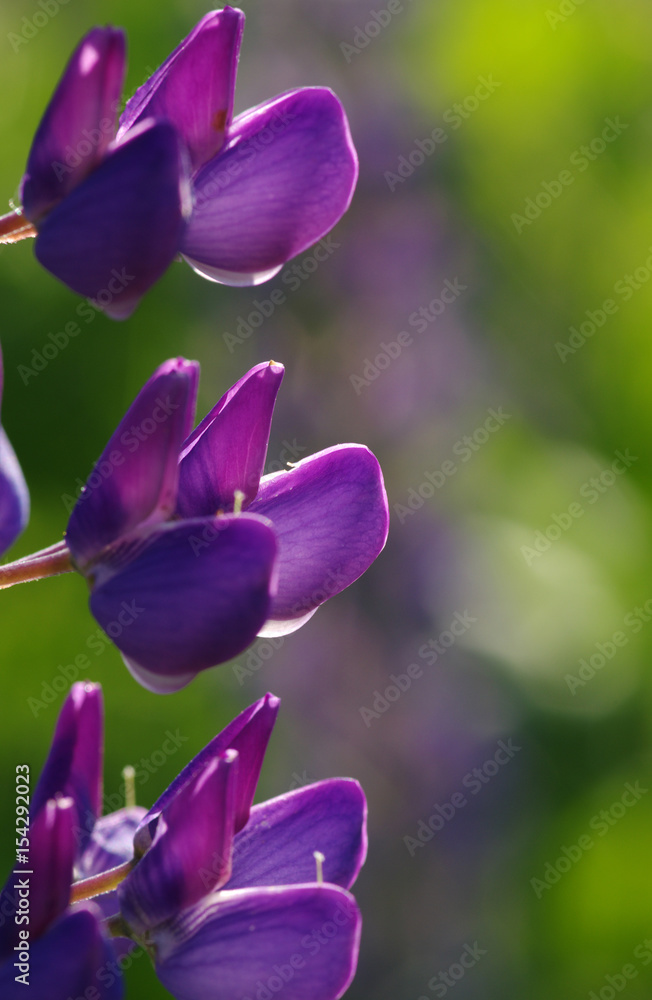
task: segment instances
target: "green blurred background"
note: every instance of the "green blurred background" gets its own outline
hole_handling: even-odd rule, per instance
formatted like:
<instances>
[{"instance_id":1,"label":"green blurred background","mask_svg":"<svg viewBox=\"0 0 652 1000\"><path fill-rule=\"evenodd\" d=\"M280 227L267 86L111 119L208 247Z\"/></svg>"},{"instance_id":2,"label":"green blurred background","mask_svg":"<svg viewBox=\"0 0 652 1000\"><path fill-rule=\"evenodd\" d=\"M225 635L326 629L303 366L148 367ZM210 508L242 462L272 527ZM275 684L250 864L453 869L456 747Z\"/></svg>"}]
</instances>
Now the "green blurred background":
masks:
<instances>
[{"instance_id":1,"label":"green blurred background","mask_svg":"<svg viewBox=\"0 0 652 1000\"><path fill-rule=\"evenodd\" d=\"M106 793L117 796L124 763L150 769L137 794L146 806L223 724L267 689L282 697L282 710L258 791L260 799L338 773L361 779L370 800L370 852L356 889L365 919L360 965L350 998L505 998L650 996L652 874L650 870L652 710L652 467L650 460L652 341L652 9L641 1L449 0L277 0L267 5L243 4L248 17L238 79L237 112L296 85L332 85L346 106L362 165L352 209L333 232L334 253L314 270L309 250L267 286L247 290L212 285L175 263L125 324L98 316L35 377L22 378L19 369L75 316L79 300L38 266L29 241L0 251L1 340L6 364L2 418L31 488L33 517L11 558L60 539L67 520L64 499L84 480L130 400L160 361L177 354L201 360L200 417L251 364L273 357L287 365L268 455L274 469L288 441L303 455L341 441L362 441L376 450L385 471L392 512L390 542L368 574L273 651L268 643L201 677L175 696L156 697L136 686L112 645L86 645L98 628L87 609L84 582L72 575L6 591L0 601L2 762L0 845L6 869L11 865L13 774L21 761L38 771L47 751L67 671L83 655L81 675L102 682L106 704ZM202 4L72 0L60 5L4 0L0 14L1 191L15 199L31 138L66 60L81 35L96 22L123 25L129 36L129 93L144 80L207 9ZM287 298L252 336L235 345L227 336L278 286ZM129 996L166 997L142 958L128 971ZM170 728L188 739L161 766L161 749ZM395 701L392 676L403 674L415 663L411 685Z\"/></svg>"}]
</instances>

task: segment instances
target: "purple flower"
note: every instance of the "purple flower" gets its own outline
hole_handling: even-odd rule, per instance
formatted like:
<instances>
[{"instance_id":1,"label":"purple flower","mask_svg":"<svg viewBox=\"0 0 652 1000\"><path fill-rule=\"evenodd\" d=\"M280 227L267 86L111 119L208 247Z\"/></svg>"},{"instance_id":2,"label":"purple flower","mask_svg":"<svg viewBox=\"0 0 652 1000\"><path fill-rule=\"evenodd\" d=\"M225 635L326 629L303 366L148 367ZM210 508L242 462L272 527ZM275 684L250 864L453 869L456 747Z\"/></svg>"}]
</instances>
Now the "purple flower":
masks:
<instances>
[{"instance_id":1,"label":"purple flower","mask_svg":"<svg viewBox=\"0 0 652 1000\"><path fill-rule=\"evenodd\" d=\"M382 551L388 530L388 507L380 468L374 456L361 444L338 445L300 461L289 470L262 477L274 403L284 368L275 362L257 365L232 387L190 435L199 370L197 363L175 358L163 364L142 389L105 448L74 507L65 536L74 566L89 580L91 612L119 648L130 670L143 685L161 693L180 689L200 671L236 656L260 634L277 635L293 632L313 615L318 606L356 580Z\"/></svg>"},{"instance_id":2,"label":"purple flower","mask_svg":"<svg viewBox=\"0 0 652 1000\"><path fill-rule=\"evenodd\" d=\"M146 944L163 985L179 1000L230 1000L276 993L283 987L287 999L336 1000L347 987L356 969L361 915L347 890L354 881L366 855L366 803L360 786L349 778L323 781L256 806L251 804L267 742L277 714L278 700L269 694L242 713L193 760L142 819L134 837L134 852L139 861L117 889L120 914L133 940ZM315 851L323 855L323 871L317 872ZM132 854L126 848L121 860Z\"/></svg>"},{"instance_id":3,"label":"purple flower","mask_svg":"<svg viewBox=\"0 0 652 1000\"><path fill-rule=\"evenodd\" d=\"M18 841L17 863L2 892L2 918L0 924L0 995L6 1000L23 997L26 992L43 1000L66 1000L70 996L85 995L92 987L99 1000L119 1000L123 995L121 979L101 974L113 963L113 946L101 927L102 911L94 902L69 906L75 861L81 858L101 803L102 725L101 691L97 685L75 683L62 709L46 764L32 795L28 833L29 844ZM16 772L25 781L24 771Z\"/></svg>"},{"instance_id":4,"label":"purple flower","mask_svg":"<svg viewBox=\"0 0 652 1000\"><path fill-rule=\"evenodd\" d=\"M23 475L14 451L0 423L0 556L10 547L26 525L29 517L29 495ZM3 370L2 355L0 350L0 408L2 401L3 379Z\"/></svg>"},{"instance_id":5,"label":"purple flower","mask_svg":"<svg viewBox=\"0 0 652 1000\"><path fill-rule=\"evenodd\" d=\"M240 10L230 7L208 13L128 102L118 122L117 115L125 71L124 33L109 27L90 30L75 50L35 135L22 184L23 210L0 219L0 237L10 241L36 235L36 255L43 266L80 295L88 296L114 318L126 318L179 252L204 277L234 285L256 284L272 276L292 257L328 233L348 207L357 177L357 161L343 108L334 94L325 88L303 88L285 93L233 119L235 77L244 16Z\"/></svg>"}]
</instances>

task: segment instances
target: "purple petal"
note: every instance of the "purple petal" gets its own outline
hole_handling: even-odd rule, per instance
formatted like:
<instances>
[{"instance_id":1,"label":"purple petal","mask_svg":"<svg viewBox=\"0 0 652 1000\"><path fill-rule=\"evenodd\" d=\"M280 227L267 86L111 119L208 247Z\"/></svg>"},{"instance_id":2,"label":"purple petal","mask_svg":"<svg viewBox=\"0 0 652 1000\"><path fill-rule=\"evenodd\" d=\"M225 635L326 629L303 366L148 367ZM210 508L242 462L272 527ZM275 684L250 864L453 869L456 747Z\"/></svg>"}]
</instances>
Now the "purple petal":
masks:
<instances>
[{"instance_id":1,"label":"purple petal","mask_svg":"<svg viewBox=\"0 0 652 1000\"><path fill-rule=\"evenodd\" d=\"M139 935L169 919L176 913L191 906L227 881L230 875L234 817L234 795L238 762L238 752L229 749L225 754L209 763L203 771L192 778L166 806L159 818L154 842L118 889L121 914L127 922Z\"/></svg>"},{"instance_id":2,"label":"purple petal","mask_svg":"<svg viewBox=\"0 0 652 1000\"><path fill-rule=\"evenodd\" d=\"M151 808L141 824L134 841L138 849L143 853L151 844L150 826L166 806L193 777L204 770L211 761L222 755L229 749L237 750L239 756L236 774L237 783L234 806L234 828L236 833L247 823L266 748L277 717L280 700L269 692L241 713L190 761Z\"/></svg>"},{"instance_id":3,"label":"purple petal","mask_svg":"<svg viewBox=\"0 0 652 1000\"><path fill-rule=\"evenodd\" d=\"M80 997L96 1000L120 1000L124 995L123 978L115 969L115 956L110 945L101 932L97 908L88 904L82 908L68 911L51 929L46 935L37 941L30 940L29 986L15 980L17 972L12 959L0 968L0 996L5 1000L22 1000L26 996L41 1000L67 1000Z\"/></svg>"},{"instance_id":4,"label":"purple petal","mask_svg":"<svg viewBox=\"0 0 652 1000\"><path fill-rule=\"evenodd\" d=\"M72 686L59 715L50 751L32 796L31 815L36 816L45 806L47 801L61 795L71 797L76 807L78 832L82 849L88 839L96 818L101 811L102 797L103 738L103 703L100 685L87 682L77 682Z\"/></svg>"},{"instance_id":5,"label":"purple petal","mask_svg":"<svg viewBox=\"0 0 652 1000\"><path fill-rule=\"evenodd\" d=\"M147 116L165 119L172 123L184 140L189 150L192 168L196 169L217 153L224 143L226 132L231 122L237 63L245 16L241 11L228 7L223 10L211 12L204 16L190 34L128 102L120 121L119 140L131 128Z\"/></svg>"},{"instance_id":6,"label":"purple petal","mask_svg":"<svg viewBox=\"0 0 652 1000\"><path fill-rule=\"evenodd\" d=\"M187 205L187 183L180 141L174 128L168 123L146 121L131 133L127 140L113 149L96 170L47 216L40 227L35 246L36 259L56 277L79 294L88 297L113 318L122 319L130 315L143 295L163 274L179 249Z\"/></svg>"},{"instance_id":7,"label":"purple petal","mask_svg":"<svg viewBox=\"0 0 652 1000\"><path fill-rule=\"evenodd\" d=\"M235 490L244 493L243 508L247 507L256 496L265 460L274 405L284 372L283 366L273 361L255 366L228 391L200 424L184 447L180 464L177 514L183 517L209 516L220 510L228 512L233 511Z\"/></svg>"},{"instance_id":8,"label":"purple petal","mask_svg":"<svg viewBox=\"0 0 652 1000\"><path fill-rule=\"evenodd\" d=\"M284 1000L338 1000L353 978L357 962L361 920L355 901L344 890L324 885L303 886L222 892L183 914L158 935L157 975L177 1000L228 1000L281 995Z\"/></svg>"},{"instance_id":9,"label":"purple petal","mask_svg":"<svg viewBox=\"0 0 652 1000\"><path fill-rule=\"evenodd\" d=\"M178 478L178 458L182 442L187 435L193 418L199 370L198 363L179 358L169 360L159 367L140 392L117 427L96 465L71 515L66 534L67 543L76 562L82 569L108 545L140 526L159 523L170 516L175 508Z\"/></svg>"},{"instance_id":10,"label":"purple petal","mask_svg":"<svg viewBox=\"0 0 652 1000\"><path fill-rule=\"evenodd\" d=\"M108 28L93 28L82 40L73 54L37 130L29 156L21 191L25 216L35 223L84 180L102 160L115 134L118 108L125 72L125 39L122 31Z\"/></svg>"},{"instance_id":11,"label":"purple petal","mask_svg":"<svg viewBox=\"0 0 652 1000\"><path fill-rule=\"evenodd\" d=\"M47 927L65 911L69 903L74 858L76 847L76 814L73 799L67 798L50 799L32 821L29 833L29 866L33 871L33 876L27 879L30 885L29 900L29 922L30 936L36 938L43 934Z\"/></svg>"},{"instance_id":12,"label":"purple petal","mask_svg":"<svg viewBox=\"0 0 652 1000\"><path fill-rule=\"evenodd\" d=\"M91 611L135 669L140 665L152 675L161 676L163 685L172 678L184 678L229 659L250 645L268 615L271 581L276 553L276 538L266 520L244 515L172 523L154 530L136 555L119 568L114 565L90 595Z\"/></svg>"},{"instance_id":13,"label":"purple petal","mask_svg":"<svg viewBox=\"0 0 652 1000\"><path fill-rule=\"evenodd\" d=\"M323 880L347 889L353 884L366 855L366 801L360 785L351 779L332 779L307 786L253 807L248 823L234 840L231 877L226 886L227 890L265 886L305 883L316 880L315 850L324 854Z\"/></svg>"},{"instance_id":14,"label":"purple petal","mask_svg":"<svg viewBox=\"0 0 652 1000\"><path fill-rule=\"evenodd\" d=\"M259 494L248 510L271 519L278 538L279 552L277 563L278 587L268 622L261 634L284 634L297 628L314 609L355 581L369 566L383 549L388 532L388 506L380 467L372 453L364 445L337 445L302 460L290 470L269 475L261 480Z\"/></svg>"},{"instance_id":15,"label":"purple petal","mask_svg":"<svg viewBox=\"0 0 652 1000\"><path fill-rule=\"evenodd\" d=\"M133 837L147 811L142 805L124 808L100 818L96 822L89 842L75 869L75 879L84 879L103 872L129 861L134 855ZM95 897L94 901L101 911L104 918L119 914L118 892L114 890Z\"/></svg>"},{"instance_id":16,"label":"purple petal","mask_svg":"<svg viewBox=\"0 0 652 1000\"><path fill-rule=\"evenodd\" d=\"M208 277L232 283L228 275L221 278L219 272L236 272L236 282L255 284L282 267L285 262L324 236L348 208L357 178L357 160L343 108L334 93L324 88L305 88L281 96L236 118L223 151L204 166L194 180L195 200L192 216L183 237L182 250L190 264Z\"/></svg>"},{"instance_id":17,"label":"purple petal","mask_svg":"<svg viewBox=\"0 0 652 1000\"><path fill-rule=\"evenodd\" d=\"M21 469L14 451L2 427L0 425L0 557L11 546L28 522L30 505L28 489Z\"/></svg>"}]
</instances>

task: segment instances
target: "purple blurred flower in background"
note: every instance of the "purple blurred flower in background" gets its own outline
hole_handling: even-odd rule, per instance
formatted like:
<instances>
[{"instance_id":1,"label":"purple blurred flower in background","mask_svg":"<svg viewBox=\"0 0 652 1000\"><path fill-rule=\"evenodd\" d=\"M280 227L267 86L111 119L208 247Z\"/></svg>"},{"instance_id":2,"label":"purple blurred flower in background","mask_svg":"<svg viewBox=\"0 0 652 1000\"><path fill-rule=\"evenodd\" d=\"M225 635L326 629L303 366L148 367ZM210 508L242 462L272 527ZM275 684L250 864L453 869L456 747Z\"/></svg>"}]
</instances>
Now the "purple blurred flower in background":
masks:
<instances>
[{"instance_id":1,"label":"purple blurred flower in background","mask_svg":"<svg viewBox=\"0 0 652 1000\"><path fill-rule=\"evenodd\" d=\"M29 517L29 495L22 472L14 451L0 423L0 556L10 547L26 525ZM0 350L0 413L1 411L3 384L3 367L2 354Z\"/></svg>"},{"instance_id":2,"label":"purple blurred flower in background","mask_svg":"<svg viewBox=\"0 0 652 1000\"><path fill-rule=\"evenodd\" d=\"M109 27L90 30L75 50L34 137L21 190L23 208L0 219L0 239L9 242L36 235L36 256L47 269L76 292L92 299L114 318L126 318L179 252L204 277L234 285L258 284L276 274L286 261L325 235L348 208L357 178L357 160L343 108L334 93L324 88L303 88L281 95L233 119L235 76L245 16L240 10L230 7L208 13L128 102L118 122L117 115L125 71L124 33Z\"/></svg>"},{"instance_id":3,"label":"purple blurred flower in background","mask_svg":"<svg viewBox=\"0 0 652 1000\"><path fill-rule=\"evenodd\" d=\"M175 358L163 364L142 389L105 448L72 511L65 538L73 566L86 577L91 588L90 609L102 627L114 639L132 673L143 685L161 693L176 690L188 683L196 673L238 655L258 634L279 635L295 631L313 615L318 606L353 582L370 566L385 544L388 527L388 507L380 467L368 448L357 444L338 445L304 459L289 470L262 477L274 402L285 369L274 361L255 366L232 387L190 435L199 371L198 363Z\"/></svg>"},{"instance_id":4,"label":"purple blurred flower in background","mask_svg":"<svg viewBox=\"0 0 652 1000\"><path fill-rule=\"evenodd\" d=\"M97 685L75 683L61 711L52 744L43 772L33 793L26 835L17 839L17 863L2 892L2 919L0 923L0 994L4 1000L14 1000L27 994L46 1000L66 1000L70 996L84 995L92 988L98 1000L119 1000L123 995L121 978L102 975L114 960L113 946L101 926L102 911L93 901L73 907L69 906L74 866L83 855L102 802L102 693ZM17 789L26 775L17 769Z\"/></svg>"}]
</instances>

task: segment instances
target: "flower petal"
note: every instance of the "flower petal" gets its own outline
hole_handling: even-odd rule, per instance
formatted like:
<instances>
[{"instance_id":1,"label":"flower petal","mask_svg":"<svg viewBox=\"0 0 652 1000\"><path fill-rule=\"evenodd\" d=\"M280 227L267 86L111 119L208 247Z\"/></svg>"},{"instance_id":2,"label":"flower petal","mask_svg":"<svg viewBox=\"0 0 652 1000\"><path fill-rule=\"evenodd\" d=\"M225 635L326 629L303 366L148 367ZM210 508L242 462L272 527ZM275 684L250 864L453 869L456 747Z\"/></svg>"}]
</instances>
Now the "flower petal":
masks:
<instances>
[{"instance_id":1,"label":"flower petal","mask_svg":"<svg viewBox=\"0 0 652 1000\"><path fill-rule=\"evenodd\" d=\"M74 508L67 528L66 539L74 559L82 569L107 546L138 527L163 521L172 514L176 502L179 451L193 419L199 369L198 363L179 358L169 360L159 367L138 394L106 446Z\"/></svg>"},{"instance_id":2,"label":"flower petal","mask_svg":"<svg viewBox=\"0 0 652 1000\"><path fill-rule=\"evenodd\" d=\"M203 167L194 181L195 198L192 216L183 237L181 249L194 269L219 269L208 275L219 281L219 272L233 272L255 285L262 272L272 271L325 235L348 208L357 177L357 160L342 105L332 92L323 88L304 88L279 97L235 119L224 149Z\"/></svg>"},{"instance_id":3,"label":"flower petal","mask_svg":"<svg viewBox=\"0 0 652 1000\"><path fill-rule=\"evenodd\" d=\"M310 785L253 807L247 826L236 836L233 847L232 874L225 888L229 890L259 886L295 884L313 881L316 877L315 850L324 854L323 880L347 889L353 884L366 856L366 801L359 783L350 779L332 779Z\"/></svg>"},{"instance_id":4,"label":"flower petal","mask_svg":"<svg viewBox=\"0 0 652 1000\"><path fill-rule=\"evenodd\" d=\"M137 554L120 568L113 566L112 571L92 592L90 600L91 611L119 648L132 662L163 678L192 674L230 659L250 644L267 616L276 549L275 533L265 520L245 515L191 520L155 529ZM125 610L129 613L129 622L123 626Z\"/></svg>"},{"instance_id":5,"label":"flower petal","mask_svg":"<svg viewBox=\"0 0 652 1000\"><path fill-rule=\"evenodd\" d=\"M153 936L158 948L156 971L164 986L179 1000L231 1000L235 997L249 998L282 992L283 1000L338 1000L353 978L357 962L361 920L355 901L343 890L325 884L255 890L224 891L182 914L173 924Z\"/></svg>"},{"instance_id":6,"label":"flower petal","mask_svg":"<svg viewBox=\"0 0 652 1000\"><path fill-rule=\"evenodd\" d=\"M275 723L280 703L278 698L269 693L241 713L223 730L208 743L184 768L151 808L142 822L134 840L136 847L143 853L151 842L149 826L166 806L195 775L202 772L210 762L224 753L228 749L235 749L238 753L237 784L234 807L234 826L236 834L247 822L268 741Z\"/></svg>"},{"instance_id":7,"label":"flower petal","mask_svg":"<svg viewBox=\"0 0 652 1000\"><path fill-rule=\"evenodd\" d=\"M284 371L283 366L273 361L255 366L227 392L201 423L185 444L180 464L177 512L181 517L209 516L220 510L228 512L233 511L235 490L244 493L243 507L247 507L256 496L266 456L274 404Z\"/></svg>"},{"instance_id":8,"label":"flower petal","mask_svg":"<svg viewBox=\"0 0 652 1000\"><path fill-rule=\"evenodd\" d=\"M196 169L217 153L223 144L228 127L231 123L237 63L245 16L241 11L228 7L204 16L193 30L128 102L120 121L119 140L135 125L147 116L165 119L172 123L184 140L189 151L192 169Z\"/></svg>"},{"instance_id":9,"label":"flower petal","mask_svg":"<svg viewBox=\"0 0 652 1000\"><path fill-rule=\"evenodd\" d=\"M168 123L146 121L131 133L125 142L115 147L91 175L54 208L41 224L35 245L36 257L53 275L79 294L88 297L113 318L122 319L130 315L143 295L163 274L179 249L187 205L187 183L180 141L174 128Z\"/></svg>"},{"instance_id":10,"label":"flower petal","mask_svg":"<svg viewBox=\"0 0 652 1000\"><path fill-rule=\"evenodd\" d=\"M94 905L88 904L81 908L68 911L41 939L30 941L29 984L26 991L25 983L16 981L17 972L12 959L0 968L0 994L4 1000L22 1000L26 995L43 1000L66 1000L79 997L92 997L96 1000L120 1000L125 995L122 976L109 971L116 968L115 957L110 943L103 935L99 924L100 913Z\"/></svg>"},{"instance_id":11,"label":"flower petal","mask_svg":"<svg viewBox=\"0 0 652 1000\"><path fill-rule=\"evenodd\" d=\"M195 775L165 807L159 819L154 842L127 877L118 888L121 915L139 936L193 904L228 881L231 868L231 852L233 839L234 803L238 757L237 751L227 750L224 754L210 762L203 771Z\"/></svg>"},{"instance_id":12,"label":"flower petal","mask_svg":"<svg viewBox=\"0 0 652 1000\"><path fill-rule=\"evenodd\" d=\"M118 108L125 72L125 40L122 30L98 27L93 29L82 39L71 58L37 130L30 152L21 191L25 216L35 223L85 179L101 161L115 134Z\"/></svg>"},{"instance_id":13,"label":"flower petal","mask_svg":"<svg viewBox=\"0 0 652 1000\"><path fill-rule=\"evenodd\" d=\"M87 682L77 682L72 686L59 715L50 751L32 796L31 814L34 818L45 806L47 801L58 796L69 796L73 799L77 815L76 822L81 851L86 844L102 805L103 729L103 699L100 685Z\"/></svg>"},{"instance_id":14,"label":"flower petal","mask_svg":"<svg viewBox=\"0 0 652 1000\"><path fill-rule=\"evenodd\" d=\"M30 505L28 489L21 469L14 451L2 427L0 425L0 556L10 547L28 523Z\"/></svg>"},{"instance_id":15,"label":"flower petal","mask_svg":"<svg viewBox=\"0 0 652 1000\"><path fill-rule=\"evenodd\" d=\"M388 508L381 470L375 456L363 445L351 444L335 446L300 461L290 470L263 477L256 500L250 505L249 512L264 515L272 521L279 541L278 572L278 589L272 603L269 626L275 636L295 629L298 620L355 581L369 566L383 549L388 532Z\"/></svg>"},{"instance_id":16,"label":"flower petal","mask_svg":"<svg viewBox=\"0 0 652 1000\"><path fill-rule=\"evenodd\" d=\"M136 830L146 814L146 809L140 805L118 810L100 818L96 821L90 840L75 868L75 879L83 879L106 871L132 859L134 855L133 839ZM94 901L101 911L104 919L119 914L119 904L117 891L113 890L95 897Z\"/></svg>"}]
</instances>

